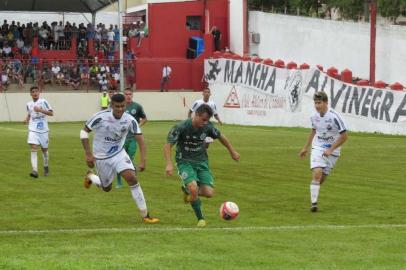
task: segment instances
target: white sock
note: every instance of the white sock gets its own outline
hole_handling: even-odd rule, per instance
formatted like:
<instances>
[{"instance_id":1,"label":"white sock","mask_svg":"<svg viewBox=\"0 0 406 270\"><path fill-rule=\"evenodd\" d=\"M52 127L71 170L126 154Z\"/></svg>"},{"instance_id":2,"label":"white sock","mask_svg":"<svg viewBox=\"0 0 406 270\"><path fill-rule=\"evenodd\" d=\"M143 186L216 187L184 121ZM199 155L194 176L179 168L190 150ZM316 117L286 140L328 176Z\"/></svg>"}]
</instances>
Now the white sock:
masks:
<instances>
[{"instance_id":1,"label":"white sock","mask_svg":"<svg viewBox=\"0 0 406 270\"><path fill-rule=\"evenodd\" d=\"M320 183L314 180L311 183L310 187L311 199L311 203L317 203L320 189Z\"/></svg>"},{"instance_id":2,"label":"white sock","mask_svg":"<svg viewBox=\"0 0 406 270\"><path fill-rule=\"evenodd\" d=\"M92 173L90 173L89 172L88 177L91 181L94 184L99 187L101 186L101 182L99 177L96 175Z\"/></svg>"},{"instance_id":3,"label":"white sock","mask_svg":"<svg viewBox=\"0 0 406 270\"><path fill-rule=\"evenodd\" d=\"M37 151L31 151L31 160L32 170L36 172L38 172L38 166Z\"/></svg>"},{"instance_id":4,"label":"white sock","mask_svg":"<svg viewBox=\"0 0 406 270\"><path fill-rule=\"evenodd\" d=\"M130 186L131 193L134 200L137 206L140 211L142 217L146 217L148 213L147 208L146 201L142 190L139 183L133 186Z\"/></svg>"},{"instance_id":5,"label":"white sock","mask_svg":"<svg viewBox=\"0 0 406 270\"><path fill-rule=\"evenodd\" d=\"M48 167L49 157L49 152L47 151L48 152L43 153L45 152L42 153L43 157L43 165L44 167Z\"/></svg>"}]
</instances>

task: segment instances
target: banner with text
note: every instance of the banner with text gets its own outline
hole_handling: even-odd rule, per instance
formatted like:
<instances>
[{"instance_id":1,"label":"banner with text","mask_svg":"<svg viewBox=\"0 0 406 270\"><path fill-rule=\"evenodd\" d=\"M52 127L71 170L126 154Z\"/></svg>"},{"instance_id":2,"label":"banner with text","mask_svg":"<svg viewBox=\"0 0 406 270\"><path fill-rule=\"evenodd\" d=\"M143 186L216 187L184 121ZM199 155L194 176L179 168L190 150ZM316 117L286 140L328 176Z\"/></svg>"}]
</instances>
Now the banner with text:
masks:
<instances>
[{"instance_id":1,"label":"banner with text","mask_svg":"<svg viewBox=\"0 0 406 270\"><path fill-rule=\"evenodd\" d=\"M316 69L302 70L294 70L282 69L258 63L228 59L210 59L205 61L205 80L209 83L212 90L212 99L217 105L219 115L225 123L249 125L300 127L310 127L310 116L315 112L312 97L315 91L325 91L329 97L330 106L343 116L350 130L365 132L379 132L389 134L406 134L406 93L404 92L358 86L335 79Z\"/></svg>"}]
</instances>

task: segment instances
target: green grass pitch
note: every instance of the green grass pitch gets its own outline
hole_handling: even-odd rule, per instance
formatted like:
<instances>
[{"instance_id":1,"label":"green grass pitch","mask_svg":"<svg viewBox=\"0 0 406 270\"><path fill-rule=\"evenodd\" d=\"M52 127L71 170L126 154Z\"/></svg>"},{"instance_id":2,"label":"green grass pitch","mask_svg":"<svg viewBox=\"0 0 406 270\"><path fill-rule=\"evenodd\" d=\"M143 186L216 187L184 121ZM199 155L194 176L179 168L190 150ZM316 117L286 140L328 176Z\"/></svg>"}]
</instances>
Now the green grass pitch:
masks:
<instances>
[{"instance_id":1,"label":"green grass pitch","mask_svg":"<svg viewBox=\"0 0 406 270\"><path fill-rule=\"evenodd\" d=\"M0 269L86 269L310 269L406 269L406 155L406 137L351 133L334 171L321 190L319 201L320 212L314 214L309 211L309 185L310 181L309 160L300 160L297 155L306 140L309 130L294 128L243 127L226 125L220 128L241 155L241 162L235 163L224 148L216 141L209 150L211 168L215 176L216 193L213 199L203 199L203 210L208 222L207 228L197 230L196 221L190 206L183 204L178 176L164 177L163 145L172 122L149 122L143 129L148 149L147 170L139 175L151 213L162 219L159 225L143 225L128 188L114 189L108 194L94 188L85 191L82 180L87 167L79 138L80 123L59 123L50 125L50 177L33 180L28 177L30 170L29 148L26 143L26 126L18 123L0 123ZM232 222L221 221L218 214L219 205L226 200L234 201L240 206L240 216ZM39 155L40 169L43 158Z\"/></svg>"}]
</instances>

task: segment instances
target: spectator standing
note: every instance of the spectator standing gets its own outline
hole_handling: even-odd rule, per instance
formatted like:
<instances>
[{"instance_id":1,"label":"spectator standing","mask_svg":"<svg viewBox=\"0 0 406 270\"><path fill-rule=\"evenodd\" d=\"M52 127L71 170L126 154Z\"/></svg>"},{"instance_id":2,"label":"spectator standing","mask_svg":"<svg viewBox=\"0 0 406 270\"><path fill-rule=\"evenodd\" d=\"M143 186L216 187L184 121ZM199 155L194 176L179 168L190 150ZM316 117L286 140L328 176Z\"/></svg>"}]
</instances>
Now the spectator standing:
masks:
<instances>
[{"instance_id":1,"label":"spectator standing","mask_svg":"<svg viewBox=\"0 0 406 270\"><path fill-rule=\"evenodd\" d=\"M172 72L171 66L170 68L167 64L165 64L162 71L163 73L161 81L161 90L159 91L163 92L165 90L167 92L168 92L170 76Z\"/></svg>"},{"instance_id":2,"label":"spectator standing","mask_svg":"<svg viewBox=\"0 0 406 270\"><path fill-rule=\"evenodd\" d=\"M213 36L215 51L219 51L221 50L220 46L221 42L221 33L217 26L213 26L211 33Z\"/></svg>"}]
</instances>

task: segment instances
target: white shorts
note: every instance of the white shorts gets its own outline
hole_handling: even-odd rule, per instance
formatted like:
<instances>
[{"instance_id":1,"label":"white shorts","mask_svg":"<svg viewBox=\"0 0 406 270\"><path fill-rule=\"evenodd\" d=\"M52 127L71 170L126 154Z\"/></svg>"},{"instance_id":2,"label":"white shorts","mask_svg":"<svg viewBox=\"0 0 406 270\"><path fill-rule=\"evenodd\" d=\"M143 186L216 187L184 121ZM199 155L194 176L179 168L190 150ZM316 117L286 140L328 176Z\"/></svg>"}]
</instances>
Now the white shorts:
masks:
<instances>
[{"instance_id":1,"label":"white shorts","mask_svg":"<svg viewBox=\"0 0 406 270\"><path fill-rule=\"evenodd\" d=\"M96 159L95 161L97 173L100 179L101 183L103 187L107 187L111 185L116 175L126 170L131 170L135 171L135 168L126 151L122 150L117 154L111 158L103 159Z\"/></svg>"},{"instance_id":2,"label":"white shorts","mask_svg":"<svg viewBox=\"0 0 406 270\"><path fill-rule=\"evenodd\" d=\"M49 142L48 132L44 133L39 133L31 131L29 131L27 143L28 141L28 144L39 145L42 147L40 148L48 148Z\"/></svg>"},{"instance_id":3,"label":"white shorts","mask_svg":"<svg viewBox=\"0 0 406 270\"><path fill-rule=\"evenodd\" d=\"M327 157L323 155L324 151L325 150L317 149L312 149L310 163L311 169L318 168L322 168L323 170L323 174L328 175L334 167L339 157L331 155Z\"/></svg>"}]
</instances>

